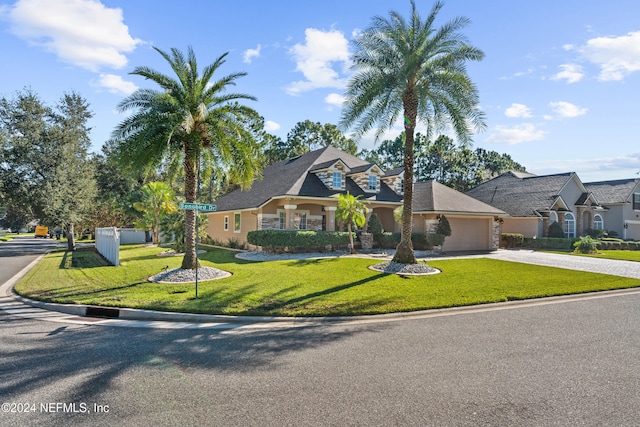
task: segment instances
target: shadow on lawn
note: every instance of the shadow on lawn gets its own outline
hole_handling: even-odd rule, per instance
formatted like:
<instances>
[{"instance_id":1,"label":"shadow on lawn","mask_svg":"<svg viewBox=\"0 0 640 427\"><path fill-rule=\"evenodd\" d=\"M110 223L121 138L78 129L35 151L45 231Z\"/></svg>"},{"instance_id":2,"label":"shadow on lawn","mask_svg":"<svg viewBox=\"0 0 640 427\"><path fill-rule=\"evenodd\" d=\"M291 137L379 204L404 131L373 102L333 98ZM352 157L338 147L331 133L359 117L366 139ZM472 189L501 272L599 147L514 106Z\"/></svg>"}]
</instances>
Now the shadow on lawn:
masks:
<instances>
[{"instance_id":1,"label":"shadow on lawn","mask_svg":"<svg viewBox=\"0 0 640 427\"><path fill-rule=\"evenodd\" d=\"M323 296L335 293L371 282L386 276L386 273L380 273L373 276L369 277L353 282L337 286L286 300L274 301L267 302L257 306L250 311L254 311L268 313L275 310L281 310L295 305L299 303ZM284 290L278 293L287 292Z\"/></svg>"}]
</instances>

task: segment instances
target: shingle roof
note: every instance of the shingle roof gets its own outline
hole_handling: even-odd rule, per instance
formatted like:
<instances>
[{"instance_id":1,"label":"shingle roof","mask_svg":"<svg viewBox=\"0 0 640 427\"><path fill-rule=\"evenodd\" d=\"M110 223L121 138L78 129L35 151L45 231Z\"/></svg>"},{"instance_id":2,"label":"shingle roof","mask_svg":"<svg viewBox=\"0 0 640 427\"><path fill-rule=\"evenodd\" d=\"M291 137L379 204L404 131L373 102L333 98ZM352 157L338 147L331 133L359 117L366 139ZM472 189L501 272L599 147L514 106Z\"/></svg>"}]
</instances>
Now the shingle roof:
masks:
<instances>
[{"instance_id":1,"label":"shingle roof","mask_svg":"<svg viewBox=\"0 0 640 427\"><path fill-rule=\"evenodd\" d=\"M257 208L275 197L288 195L297 196L330 197L341 192L327 188L315 174L309 172L323 167L327 167L339 160L343 162L351 169L372 165L368 162L330 146L324 148L290 159L282 161L266 167L263 171L263 179L254 181L249 191L237 190L223 196L214 202L218 211L225 211ZM377 201L398 201L399 196L390 189L385 184L381 182L381 192L375 196ZM350 179L347 179L347 190L353 190L353 194L356 194L357 185L353 183L354 188L350 188L349 183ZM365 196L372 197L372 194L361 192Z\"/></svg>"},{"instance_id":2,"label":"shingle roof","mask_svg":"<svg viewBox=\"0 0 640 427\"><path fill-rule=\"evenodd\" d=\"M573 172L551 175L539 176L517 173L507 172L470 190L466 194L474 198L504 211L513 217L527 217L538 216L537 212L549 209L553 204L563 187L573 176ZM572 203L575 201L566 201Z\"/></svg>"},{"instance_id":3,"label":"shingle roof","mask_svg":"<svg viewBox=\"0 0 640 427\"><path fill-rule=\"evenodd\" d=\"M601 204L615 204L624 203L628 201L634 189L639 184L639 179L623 179L621 180L616 180L596 182L586 183L584 184L588 191L592 192L597 200Z\"/></svg>"},{"instance_id":4,"label":"shingle roof","mask_svg":"<svg viewBox=\"0 0 640 427\"><path fill-rule=\"evenodd\" d=\"M418 182L414 184L413 193L413 201L412 208L414 212L468 213L502 215L506 215L503 211L437 182L430 179L430 181Z\"/></svg>"}]
</instances>

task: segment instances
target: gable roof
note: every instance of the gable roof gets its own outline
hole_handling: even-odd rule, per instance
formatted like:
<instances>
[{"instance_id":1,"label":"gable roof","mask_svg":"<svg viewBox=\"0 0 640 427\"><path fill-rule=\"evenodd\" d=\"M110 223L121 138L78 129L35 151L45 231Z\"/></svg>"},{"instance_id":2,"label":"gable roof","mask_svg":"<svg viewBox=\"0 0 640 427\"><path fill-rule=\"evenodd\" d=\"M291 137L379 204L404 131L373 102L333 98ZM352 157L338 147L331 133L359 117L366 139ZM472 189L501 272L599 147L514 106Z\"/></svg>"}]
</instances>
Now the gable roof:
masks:
<instances>
[{"instance_id":1,"label":"gable roof","mask_svg":"<svg viewBox=\"0 0 640 427\"><path fill-rule=\"evenodd\" d=\"M412 209L414 213L430 212L447 213L461 213L488 214L500 216L506 216L505 212L467 195L444 185L432 180L421 182L415 182L413 189L413 198Z\"/></svg>"},{"instance_id":2,"label":"gable roof","mask_svg":"<svg viewBox=\"0 0 640 427\"><path fill-rule=\"evenodd\" d=\"M549 210L557 201L561 191L573 178L578 179L574 172L542 176L520 173L507 172L469 190L466 194L485 203L500 209L515 217L530 217L539 216L539 212Z\"/></svg>"},{"instance_id":3,"label":"gable roof","mask_svg":"<svg viewBox=\"0 0 640 427\"><path fill-rule=\"evenodd\" d=\"M620 204L628 202L632 194L640 182L640 180L631 178L633 179L628 179L604 181L597 182L585 183L585 187L591 192L592 192L600 204Z\"/></svg>"},{"instance_id":4,"label":"gable roof","mask_svg":"<svg viewBox=\"0 0 640 427\"><path fill-rule=\"evenodd\" d=\"M370 167L374 165L331 146L329 146L293 158L270 165L263 170L263 179L254 181L250 189L246 190L236 190L221 197L213 203L217 206L217 211L227 211L257 208L263 205L273 198L281 196L295 196L328 197L344 192L327 188L321 180L311 171L326 168L339 161L343 163L351 170L367 166ZM355 195L361 194L368 200L397 202L403 199L382 182L380 193L374 195L363 193L351 178L346 178L346 190Z\"/></svg>"}]
</instances>

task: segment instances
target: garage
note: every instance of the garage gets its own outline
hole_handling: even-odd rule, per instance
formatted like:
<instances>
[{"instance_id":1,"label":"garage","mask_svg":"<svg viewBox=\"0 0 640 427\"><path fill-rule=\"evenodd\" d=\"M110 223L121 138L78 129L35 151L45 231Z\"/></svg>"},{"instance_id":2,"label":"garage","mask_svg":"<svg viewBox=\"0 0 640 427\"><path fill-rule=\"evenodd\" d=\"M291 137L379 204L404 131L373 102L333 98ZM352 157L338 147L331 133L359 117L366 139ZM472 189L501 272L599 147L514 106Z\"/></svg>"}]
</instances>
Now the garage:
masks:
<instances>
[{"instance_id":1,"label":"garage","mask_svg":"<svg viewBox=\"0 0 640 427\"><path fill-rule=\"evenodd\" d=\"M491 250L492 242L491 235L493 219L485 217L481 218L464 218L447 215L450 224L452 235L446 238L443 247L443 251L466 251Z\"/></svg>"},{"instance_id":2,"label":"garage","mask_svg":"<svg viewBox=\"0 0 640 427\"><path fill-rule=\"evenodd\" d=\"M624 239L640 240L640 221L626 221L625 226L625 234Z\"/></svg>"}]
</instances>

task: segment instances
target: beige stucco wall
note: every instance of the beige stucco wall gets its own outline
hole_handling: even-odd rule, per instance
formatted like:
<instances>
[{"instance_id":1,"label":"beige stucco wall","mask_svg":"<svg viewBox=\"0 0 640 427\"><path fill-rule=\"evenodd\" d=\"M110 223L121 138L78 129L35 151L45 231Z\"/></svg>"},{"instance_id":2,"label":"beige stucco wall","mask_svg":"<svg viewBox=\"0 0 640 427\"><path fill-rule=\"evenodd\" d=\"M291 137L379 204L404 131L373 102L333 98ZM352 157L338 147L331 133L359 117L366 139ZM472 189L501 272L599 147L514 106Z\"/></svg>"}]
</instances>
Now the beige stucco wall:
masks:
<instances>
[{"instance_id":1,"label":"beige stucco wall","mask_svg":"<svg viewBox=\"0 0 640 427\"><path fill-rule=\"evenodd\" d=\"M522 234L526 237L532 238L534 237L539 238L543 236L540 234L539 225L541 222L538 218L534 217L528 218L504 218L504 222L502 225L502 233L518 233Z\"/></svg>"},{"instance_id":2,"label":"beige stucco wall","mask_svg":"<svg viewBox=\"0 0 640 427\"><path fill-rule=\"evenodd\" d=\"M208 222L206 230L209 237L221 242L225 243L232 239L236 240L243 245L246 241L248 231L256 230L257 226L257 211L239 211L241 212L217 212L208 214ZM235 213L240 213L240 231L236 232L234 228ZM228 230L224 230L224 218L228 216Z\"/></svg>"}]
</instances>

